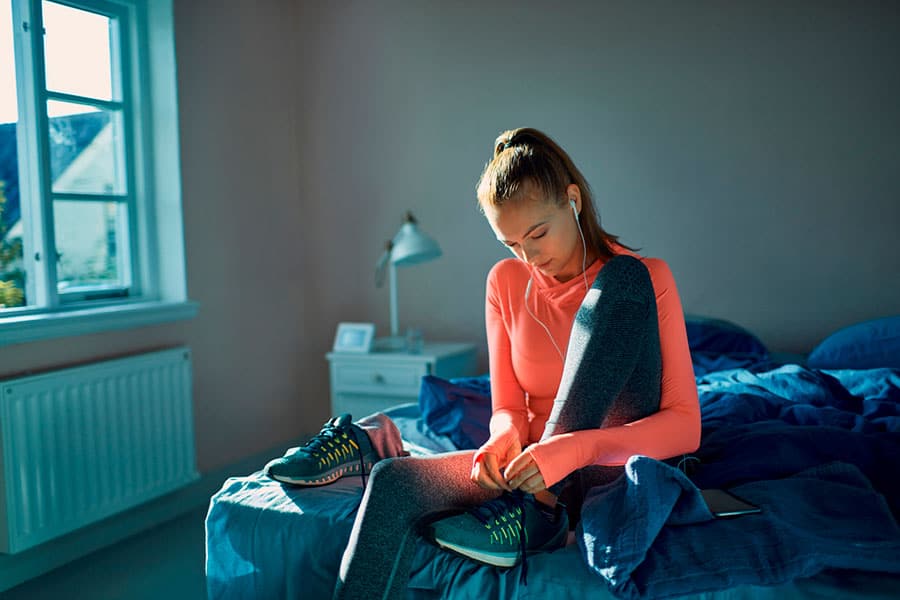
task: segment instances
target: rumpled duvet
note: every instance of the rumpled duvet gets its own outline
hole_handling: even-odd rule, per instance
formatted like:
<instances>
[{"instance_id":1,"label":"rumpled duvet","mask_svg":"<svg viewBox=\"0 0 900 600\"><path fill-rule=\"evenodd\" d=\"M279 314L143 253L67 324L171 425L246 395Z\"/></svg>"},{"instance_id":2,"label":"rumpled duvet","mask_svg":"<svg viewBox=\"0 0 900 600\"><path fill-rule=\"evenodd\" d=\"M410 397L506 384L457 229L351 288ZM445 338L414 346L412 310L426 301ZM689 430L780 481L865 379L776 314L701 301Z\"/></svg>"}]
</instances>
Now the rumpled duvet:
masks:
<instances>
[{"instance_id":1,"label":"rumpled duvet","mask_svg":"<svg viewBox=\"0 0 900 600\"><path fill-rule=\"evenodd\" d=\"M704 429L702 444L696 455L677 461L681 468L644 457L632 457L621 479L591 491L584 506L578 539L586 562L616 596L624 598L657 598L724 589L740 584L772 585L816 574L829 567L900 573L900 484L896 475L900 457L900 371L888 369L861 371L818 371L790 365L770 370L738 369L714 372L698 378ZM699 494L699 488L726 488L763 509L760 514L727 519L714 519Z\"/></svg>"},{"instance_id":2,"label":"rumpled duvet","mask_svg":"<svg viewBox=\"0 0 900 600\"><path fill-rule=\"evenodd\" d=\"M900 573L900 531L883 497L874 491L866 477L852 464L835 462L809 469L783 479L752 482L734 488L734 492L762 509L762 513L726 519L715 519L705 505L698 488L678 469L646 457L635 456L626 465L626 475L610 485L594 489L588 494L577 538L589 567L605 580L611 592L622 598L661 598L730 588L740 584L773 585L816 574L826 568L843 568Z\"/></svg>"}]
</instances>

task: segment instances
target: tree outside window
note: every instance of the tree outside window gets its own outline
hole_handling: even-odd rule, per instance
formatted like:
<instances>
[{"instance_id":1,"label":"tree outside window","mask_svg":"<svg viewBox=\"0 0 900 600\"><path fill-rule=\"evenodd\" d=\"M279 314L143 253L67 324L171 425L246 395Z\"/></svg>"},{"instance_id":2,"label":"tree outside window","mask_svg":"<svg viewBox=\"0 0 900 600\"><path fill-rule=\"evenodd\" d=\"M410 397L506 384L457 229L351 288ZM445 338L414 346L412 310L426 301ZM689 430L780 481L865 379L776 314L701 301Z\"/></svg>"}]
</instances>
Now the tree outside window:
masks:
<instances>
[{"instance_id":1,"label":"tree outside window","mask_svg":"<svg viewBox=\"0 0 900 600\"><path fill-rule=\"evenodd\" d=\"M0 180L0 308L17 307L25 304L25 287L24 283L25 273L22 267L22 257L23 247L21 237L15 237L10 234L11 227L6 223L5 214L8 200L5 193L6 185L5 181Z\"/></svg>"}]
</instances>

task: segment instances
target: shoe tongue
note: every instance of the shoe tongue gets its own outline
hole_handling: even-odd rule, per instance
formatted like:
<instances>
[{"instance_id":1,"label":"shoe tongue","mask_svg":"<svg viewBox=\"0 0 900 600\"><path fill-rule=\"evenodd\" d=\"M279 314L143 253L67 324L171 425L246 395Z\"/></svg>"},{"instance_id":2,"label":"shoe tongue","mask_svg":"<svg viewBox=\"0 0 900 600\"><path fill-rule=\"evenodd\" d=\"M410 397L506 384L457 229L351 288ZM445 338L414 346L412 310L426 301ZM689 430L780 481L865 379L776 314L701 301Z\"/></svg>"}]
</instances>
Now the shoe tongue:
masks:
<instances>
[{"instance_id":1,"label":"shoe tongue","mask_svg":"<svg viewBox=\"0 0 900 600\"><path fill-rule=\"evenodd\" d=\"M352 418L349 413L345 413L332 419L331 424L334 427L342 429L347 428L352 422Z\"/></svg>"}]
</instances>

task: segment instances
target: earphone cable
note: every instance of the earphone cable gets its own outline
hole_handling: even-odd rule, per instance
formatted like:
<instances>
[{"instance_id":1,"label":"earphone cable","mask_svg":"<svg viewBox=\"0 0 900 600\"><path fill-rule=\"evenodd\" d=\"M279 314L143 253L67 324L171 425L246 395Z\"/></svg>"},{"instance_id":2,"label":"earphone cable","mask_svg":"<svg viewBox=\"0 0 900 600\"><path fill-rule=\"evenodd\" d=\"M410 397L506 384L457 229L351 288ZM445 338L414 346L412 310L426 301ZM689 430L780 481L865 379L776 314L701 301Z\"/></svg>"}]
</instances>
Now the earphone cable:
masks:
<instances>
[{"instance_id":1,"label":"earphone cable","mask_svg":"<svg viewBox=\"0 0 900 600\"><path fill-rule=\"evenodd\" d=\"M529 315L544 329L562 361L565 363L565 357L549 329L531 310L528 303L528 299L532 283L532 278L529 278L525 293L525 308Z\"/></svg>"},{"instance_id":2,"label":"earphone cable","mask_svg":"<svg viewBox=\"0 0 900 600\"><path fill-rule=\"evenodd\" d=\"M580 221L576 212L576 223L581 237L583 248L582 273L586 293L586 295L589 289L586 274L586 243L584 235L582 229L580 225Z\"/></svg>"},{"instance_id":3,"label":"earphone cable","mask_svg":"<svg viewBox=\"0 0 900 600\"><path fill-rule=\"evenodd\" d=\"M524 298L526 311L545 331L561 359L565 364L565 357L549 329L531 310L529 306L528 301L533 279L533 272L531 274L527 284ZM586 274L586 242L574 203L572 206L575 213L576 224L582 241L583 252L582 263L582 274L586 295L589 290ZM530 264L528 269L531 270Z\"/></svg>"}]
</instances>

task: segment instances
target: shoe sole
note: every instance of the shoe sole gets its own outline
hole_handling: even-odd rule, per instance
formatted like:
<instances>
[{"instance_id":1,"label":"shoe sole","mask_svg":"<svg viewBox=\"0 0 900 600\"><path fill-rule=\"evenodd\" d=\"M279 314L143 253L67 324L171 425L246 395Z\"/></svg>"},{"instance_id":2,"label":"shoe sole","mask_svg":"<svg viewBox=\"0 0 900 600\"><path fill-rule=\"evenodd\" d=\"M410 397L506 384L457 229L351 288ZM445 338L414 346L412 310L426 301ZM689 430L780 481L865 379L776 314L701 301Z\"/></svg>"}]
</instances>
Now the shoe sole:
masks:
<instances>
[{"instance_id":1,"label":"shoe sole","mask_svg":"<svg viewBox=\"0 0 900 600\"><path fill-rule=\"evenodd\" d=\"M433 541L440 547L470 559L492 566L508 568L515 566L520 560L520 553L518 549L514 552L506 553L491 553L483 552L467 547L461 546L433 537ZM545 547L526 551L526 555L536 554L554 551L565 546L568 535L568 526L563 534L558 534L545 545Z\"/></svg>"},{"instance_id":2,"label":"shoe sole","mask_svg":"<svg viewBox=\"0 0 900 600\"><path fill-rule=\"evenodd\" d=\"M451 551L462 556L472 559L485 564L500 567L509 568L515 566L519 560L519 553L517 552L510 554L492 554L484 553L468 548L439 540L435 540L440 547Z\"/></svg>"},{"instance_id":3,"label":"shoe sole","mask_svg":"<svg viewBox=\"0 0 900 600\"><path fill-rule=\"evenodd\" d=\"M329 484L345 476L360 475L360 464L354 464L352 465L345 465L331 470L321 475L314 478L308 477L293 477L286 475L279 475L267 473L269 477L283 483L302 486L320 486ZM366 463L362 474L369 474L375 463Z\"/></svg>"}]
</instances>

